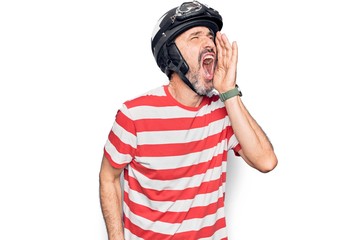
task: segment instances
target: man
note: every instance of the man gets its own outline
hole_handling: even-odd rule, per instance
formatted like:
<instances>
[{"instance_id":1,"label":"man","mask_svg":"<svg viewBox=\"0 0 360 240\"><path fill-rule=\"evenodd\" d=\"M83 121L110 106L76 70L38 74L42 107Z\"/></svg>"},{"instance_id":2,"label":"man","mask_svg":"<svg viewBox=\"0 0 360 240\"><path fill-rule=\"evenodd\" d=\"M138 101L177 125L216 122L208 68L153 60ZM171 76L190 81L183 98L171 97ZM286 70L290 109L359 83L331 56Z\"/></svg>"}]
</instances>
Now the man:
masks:
<instances>
[{"instance_id":1,"label":"man","mask_svg":"<svg viewBox=\"0 0 360 240\"><path fill-rule=\"evenodd\" d=\"M240 97L241 93L236 86L236 74L238 51L236 42L230 43L226 36L220 32L223 23L220 15L217 11L198 2L185 2L180 6L169 11L160 19L152 38L152 50L159 67L169 78L169 84L150 91L142 96L126 102L118 112L104 149L104 155L100 172L100 191L101 205L109 239L140 239L153 240L176 239L227 239L224 204L227 152L232 149L250 165L262 172L270 172L277 164L277 159L271 144L263 131L246 109ZM118 183L122 173L124 174L123 191Z\"/></svg>"}]
</instances>

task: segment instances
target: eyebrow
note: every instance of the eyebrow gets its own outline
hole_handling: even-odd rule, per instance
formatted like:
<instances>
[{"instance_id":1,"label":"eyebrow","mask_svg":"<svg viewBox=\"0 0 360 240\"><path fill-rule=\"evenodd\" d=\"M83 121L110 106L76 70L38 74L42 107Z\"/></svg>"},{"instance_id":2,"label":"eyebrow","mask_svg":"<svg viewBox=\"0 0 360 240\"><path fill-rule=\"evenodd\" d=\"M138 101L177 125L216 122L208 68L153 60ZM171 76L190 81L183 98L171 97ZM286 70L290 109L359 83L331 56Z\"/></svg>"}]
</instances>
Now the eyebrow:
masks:
<instances>
[{"instance_id":1,"label":"eyebrow","mask_svg":"<svg viewBox=\"0 0 360 240\"><path fill-rule=\"evenodd\" d=\"M203 31L196 31L198 32L194 32L189 35L189 37L196 36L197 36L203 33ZM210 30L206 33L204 34L207 36L209 36L210 35L214 37L214 33Z\"/></svg>"}]
</instances>

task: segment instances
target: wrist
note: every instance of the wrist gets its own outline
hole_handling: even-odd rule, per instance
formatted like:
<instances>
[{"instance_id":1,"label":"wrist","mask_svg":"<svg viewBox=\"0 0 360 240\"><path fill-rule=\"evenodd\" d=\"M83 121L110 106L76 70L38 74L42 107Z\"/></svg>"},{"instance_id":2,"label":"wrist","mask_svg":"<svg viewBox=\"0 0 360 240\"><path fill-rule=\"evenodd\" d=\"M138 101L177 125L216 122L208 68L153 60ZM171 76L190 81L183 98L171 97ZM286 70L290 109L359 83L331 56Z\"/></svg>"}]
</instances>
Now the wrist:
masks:
<instances>
[{"instance_id":1,"label":"wrist","mask_svg":"<svg viewBox=\"0 0 360 240\"><path fill-rule=\"evenodd\" d=\"M229 90L221 93L219 93L219 96L222 102L226 101L228 99L232 98L236 96L240 96L241 98L242 94L242 93L239 89L237 84L236 83L235 88Z\"/></svg>"}]
</instances>

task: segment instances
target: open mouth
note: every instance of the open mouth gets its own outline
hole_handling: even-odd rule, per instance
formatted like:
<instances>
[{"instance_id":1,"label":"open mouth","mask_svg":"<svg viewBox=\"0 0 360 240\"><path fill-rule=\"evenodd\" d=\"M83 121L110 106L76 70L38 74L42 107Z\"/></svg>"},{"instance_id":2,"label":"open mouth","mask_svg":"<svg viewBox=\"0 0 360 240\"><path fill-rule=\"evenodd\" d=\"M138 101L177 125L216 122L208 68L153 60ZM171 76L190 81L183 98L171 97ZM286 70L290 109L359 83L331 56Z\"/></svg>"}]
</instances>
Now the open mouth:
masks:
<instances>
[{"instance_id":1,"label":"open mouth","mask_svg":"<svg viewBox=\"0 0 360 240\"><path fill-rule=\"evenodd\" d=\"M204 70L206 79L213 79L215 63L215 55L212 53L207 53L203 55L202 60L202 66Z\"/></svg>"}]
</instances>

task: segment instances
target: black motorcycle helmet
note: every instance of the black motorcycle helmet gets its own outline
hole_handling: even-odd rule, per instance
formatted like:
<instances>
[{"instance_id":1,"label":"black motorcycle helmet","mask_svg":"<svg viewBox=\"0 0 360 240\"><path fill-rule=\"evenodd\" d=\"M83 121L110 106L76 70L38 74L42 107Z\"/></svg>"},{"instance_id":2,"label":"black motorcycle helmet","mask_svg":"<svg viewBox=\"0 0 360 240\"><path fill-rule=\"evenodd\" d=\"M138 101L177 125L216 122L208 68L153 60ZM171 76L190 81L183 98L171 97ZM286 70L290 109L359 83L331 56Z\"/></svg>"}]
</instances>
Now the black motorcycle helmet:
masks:
<instances>
[{"instance_id":1,"label":"black motorcycle helmet","mask_svg":"<svg viewBox=\"0 0 360 240\"><path fill-rule=\"evenodd\" d=\"M214 34L221 29L223 24L221 15L215 10L197 1L193 1L191 2L185 2L181 5L172 9L163 15L159 20L155 28L151 41L151 45L152 51L158 66L168 77L170 79L172 73L177 72L181 78L192 90L196 92L190 81L185 76L189 69L188 65L183 58L174 41L177 36L189 29L196 26L205 26L212 30Z\"/></svg>"}]
</instances>

